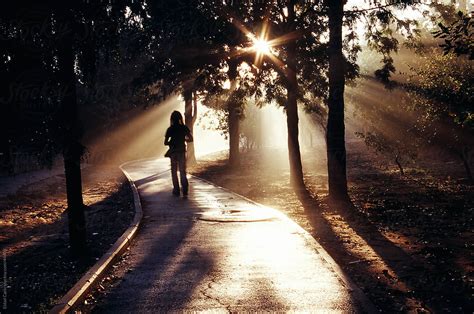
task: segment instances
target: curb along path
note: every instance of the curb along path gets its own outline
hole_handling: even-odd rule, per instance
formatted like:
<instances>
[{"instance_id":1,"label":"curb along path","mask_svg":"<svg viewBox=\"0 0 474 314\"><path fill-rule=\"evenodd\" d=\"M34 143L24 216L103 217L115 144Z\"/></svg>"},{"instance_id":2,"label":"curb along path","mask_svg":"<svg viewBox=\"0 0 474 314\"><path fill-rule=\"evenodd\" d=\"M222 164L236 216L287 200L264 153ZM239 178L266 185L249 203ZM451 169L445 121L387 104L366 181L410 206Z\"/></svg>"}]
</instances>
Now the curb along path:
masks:
<instances>
[{"instance_id":1,"label":"curb along path","mask_svg":"<svg viewBox=\"0 0 474 314\"><path fill-rule=\"evenodd\" d=\"M173 311L312 311L371 312L375 309L357 287L356 288L316 241L298 225L276 210L264 207L245 198L197 178L190 178L191 189L188 200L171 196L171 182L168 170L168 159L130 162L123 167L139 190L144 216L141 227L131 247L128 262L131 268L108 293L98 311L114 313Z\"/></svg>"},{"instance_id":2,"label":"curb along path","mask_svg":"<svg viewBox=\"0 0 474 314\"><path fill-rule=\"evenodd\" d=\"M49 312L50 314L65 313L73 312L72 311L83 302L88 293L92 290L103 277L119 256L129 247L139 228L143 215L140 199L136 186L128 173L124 168L128 163L124 163L120 168L130 183L133 195L135 214L131 223L122 235L116 241L112 246L80 279L55 305Z\"/></svg>"}]
</instances>

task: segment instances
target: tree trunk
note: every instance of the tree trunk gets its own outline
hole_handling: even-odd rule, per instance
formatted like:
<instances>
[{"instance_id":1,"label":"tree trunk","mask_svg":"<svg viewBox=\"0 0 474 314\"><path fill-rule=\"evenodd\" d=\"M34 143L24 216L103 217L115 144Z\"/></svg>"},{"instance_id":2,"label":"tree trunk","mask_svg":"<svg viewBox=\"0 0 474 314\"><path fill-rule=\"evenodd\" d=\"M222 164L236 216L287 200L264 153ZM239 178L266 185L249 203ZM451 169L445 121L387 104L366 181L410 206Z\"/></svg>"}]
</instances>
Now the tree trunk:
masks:
<instances>
[{"instance_id":1,"label":"tree trunk","mask_svg":"<svg viewBox=\"0 0 474 314\"><path fill-rule=\"evenodd\" d=\"M329 107L326 136L327 146L328 176L329 192L331 198L338 199L348 199L346 167L345 131L344 116L344 90L345 86L344 63L342 48L342 32L343 12L344 0L327 0L328 7L329 29L330 33L329 46L329 90L328 107Z\"/></svg>"},{"instance_id":2,"label":"tree trunk","mask_svg":"<svg viewBox=\"0 0 474 314\"><path fill-rule=\"evenodd\" d=\"M236 166L240 164L240 154L239 150L240 136L239 126L240 122L240 116L239 107L233 94L236 88L237 70L237 62L229 62L229 67L228 74L231 85L230 86L230 94L227 105L228 115L229 141L229 164L232 166Z\"/></svg>"},{"instance_id":3,"label":"tree trunk","mask_svg":"<svg viewBox=\"0 0 474 314\"><path fill-rule=\"evenodd\" d=\"M69 32L61 37L58 42L58 47L59 81L62 85L61 109L60 122L63 134L63 154L66 180L67 202L68 206L67 210L68 218L70 243L72 251L79 254L85 251L86 245L86 229L82 191L81 171L80 164L83 151L83 147L80 143L81 129L79 124L76 91L76 79L74 69L73 35L71 26L72 16L67 8L61 13L60 17L64 18L63 25L69 26Z\"/></svg>"},{"instance_id":4,"label":"tree trunk","mask_svg":"<svg viewBox=\"0 0 474 314\"><path fill-rule=\"evenodd\" d=\"M287 102L286 107L288 139L288 147L290 171L290 183L295 190L301 190L305 189L302 167L299 139L299 128L298 123L299 123L297 103L297 92L298 92L296 56L296 44L294 41L290 41L287 45L287 62L288 68L286 76L287 84ZM293 2L291 0L288 9L288 20L293 22L295 14Z\"/></svg>"},{"instance_id":5,"label":"tree trunk","mask_svg":"<svg viewBox=\"0 0 474 314\"><path fill-rule=\"evenodd\" d=\"M185 124L189 129L194 137L193 129L195 121L197 117L197 100L193 96L193 92L191 88L185 88L184 93L185 107L184 116L185 120ZM195 155L194 142L188 142L187 145L187 165L193 165L197 164Z\"/></svg>"}]
</instances>

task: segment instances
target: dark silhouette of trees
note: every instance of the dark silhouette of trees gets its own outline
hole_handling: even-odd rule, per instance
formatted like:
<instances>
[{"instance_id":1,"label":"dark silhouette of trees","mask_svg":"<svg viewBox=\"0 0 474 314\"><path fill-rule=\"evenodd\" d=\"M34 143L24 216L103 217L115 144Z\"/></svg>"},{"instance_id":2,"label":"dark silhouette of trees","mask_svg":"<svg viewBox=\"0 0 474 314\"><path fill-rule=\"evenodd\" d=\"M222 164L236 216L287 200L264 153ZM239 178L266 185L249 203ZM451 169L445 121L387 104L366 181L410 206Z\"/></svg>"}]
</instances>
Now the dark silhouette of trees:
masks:
<instances>
[{"instance_id":1,"label":"dark silhouette of trees","mask_svg":"<svg viewBox=\"0 0 474 314\"><path fill-rule=\"evenodd\" d=\"M299 189L304 189L303 171L302 166L299 139L299 133L298 102L298 93L297 70L296 43L296 39L294 40L290 40L285 46L287 54L286 86L287 94L286 110L287 118L288 145L290 169L290 181L294 188ZM288 14L287 20L289 32L296 31L294 24L296 17L295 6L297 1L289 1L287 8Z\"/></svg>"},{"instance_id":2,"label":"dark silhouette of trees","mask_svg":"<svg viewBox=\"0 0 474 314\"><path fill-rule=\"evenodd\" d=\"M3 77L5 85L2 94L6 100L5 106L10 118L18 123L20 132L1 132L7 136L5 148L2 143L2 150L12 151L12 141L24 146L30 143L19 143L20 137L26 136L33 141L45 141L43 150L52 158L57 151L62 151L66 178L69 226L71 249L76 253L84 253L86 246L86 238L80 164L84 148L81 143L83 129L80 119L80 110L77 95L78 74L86 85L93 87L95 68L97 56L113 55L120 49L116 48L120 43L120 32L129 25L126 20L126 11L141 8L136 2L131 1L112 6L102 3L90 3L86 1L71 1L67 2L49 1L38 3L27 1L19 1L7 5L1 19L2 40L8 44L2 47L6 60L2 60L2 66L12 73L14 77ZM38 130L29 127L30 122L41 123ZM37 119L24 120L33 110ZM17 97L15 90L26 97ZM35 83L25 85L25 81ZM22 125L26 131L21 131Z\"/></svg>"},{"instance_id":3,"label":"dark silhouette of trees","mask_svg":"<svg viewBox=\"0 0 474 314\"><path fill-rule=\"evenodd\" d=\"M62 147L66 178L70 242L73 251L81 253L86 249L86 225L84 215L84 206L82 196L81 170L80 166L84 148L80 142L83 134L78 112L78 103L76 87L77 83L76 73L76 59L80 59L79 68L88 85L93 86L93 79L96 68L95 64L97 53L105 54L117 51L120 44L120 33L121 27L124 23L126 10L135 7L132 2L109 8L104 4L91 4L87 2L75 1L57 3L53 8L53 17L62 28L63 32L57 40L58 62L58 75L63 94L60 100L59 119L59 124L62 135ZM94 40L106 36L110 41L100 43ZM85 38L85 46L80 37ZM98 25L104 27L94 27Z\"/></svg>"},{"instance_id":4,"label":"dark silhouette of trees","mask_svg":"<svg viewBox=\"0 0 474 314\"><path fill-rule=\"evenodd\" d=\"M58 41L57 49L58 51L58 79L62 87L63 94L60 100L59 118L62 135L62 147L66 180L67 202L68 206L67 210L69 227L70 244L73 251L80 253L85 251L86 245L86 226L82 193L81 164L81 158L84 152L84 148L80 142L82 132L78 115L76 84L76 77L74 69L75 58L74 47L74 19L72 8L64 4L59 6L55 12L58 17L57 22L64 27L64 32Z\"/></svg>"},{"instance_id":5,"label":"dark silhouette of trees","mask_svg":"<svg viewBox=\"0 0 474 314\"><path fill-rule=\"evenodd\" d=\"M83 209L80 168L80 159L82 148L78 141L80 129L77 119L77 109L74 68L74 55L72 49L71 16L64 7L58 6L54 10L51 1L41 5L32 4L27 1L21 1L7 6L1 22L2 32L2 40L8 43L4 46L6 59L2 62L10 76L2 76L4 89L3 94L2 117L12 122L3 124L7 129L2 131L2 135L5 139L2 144L2 149L8 157L18 154L27 149L32 160L41 151L49 157L43 163L50 166L53 158L58 149L63 150L67 189L68 211L70 228L71 248L80 253L85 247L85 223ZM24 143L23 137L27 137L31 141ZM55 16L55 23L51 22ZM15 162L9 158L8 162Z\"/></svg>"},{"instance_id":6,"label":"dark silhouette of trees","mask_svg":"<svg viewBox=\"0 0 474 314\"><path fill-rule=\"evenodd\" d=\"M240 156L239 147L240 139L239 122L241 113L241 109L239 105L239 102L234 99L233 94L236 88L237 82L238 70L237 68L238 64L235 60L231 60L227 63L229 67L227 72L230 83L230 98L227 102L228 127L229 133L229 164L232 166L237 166L240 162Z\"/></svg>"},{"instance_id":7,"label":"dark silhouette of trees","mask_svg":"<svg viewBox=\"0 0 474 314\"><path fill-rule=\"evenodd\" d=\"M327 151L329 192L331 197L338 199L348 197L347 190L346 159L345 136L344 106L345 71L344 67L342 27L343 26L344 6L345 1L341 0L328 1L329 37L329 68L328 72L329 80L328 115L326 134Z\"/></svg>"},{"instance_id":8,"label":"dark silhouette of trees","mask_svg":"<svg viewBox=\"0 0 474 314\"><path fill-rule=\"evenodd\" d=\"M239 165L240 122L247 99L253 96L258 104L274 102L284 107L287 115L288 145L291 183L297 191L305 188L299 142L299 126L298 107L302 105L316 116L327 117L326 135L327 147L329 193L333 198L348 199L347 186L344 111L344 91L346 83L358 76L357 54L361 51L358 35L354 29L358 20L366 23L366 39L369 46L382 55L382 67L374 75L389 86L391 74L395 71L390 53L397 50L399 43L391 28L395 27L410 35L414 21L404 20L393 14L393 8L400 8L415 3L409 0L389 1L373 1L367 9L345 9L346 0L316 2L290 0L265 3L260 1L240 3L216 1L202 2L194 0L141 2L129 0L110 4L77 0L70 2L49 2L40 14L49 35L39 34L23 41L15 39L15 27L3 22L8 48L1 47L4 56L14 56L13 61L7 60L0 65L7 73L13 73L23 60L26 68L29 64L37 64L60 93L56 96L42 99L58 104L58 110L55 114L57 150L62 150L64 158L71 229L71 241L73 248L83 248L85 244L80 168L81 157L84 150L81 144L82 130L80 119L82 99L78 99L78 79L82 89L95 89L98 59L110 59L118 63L140 58L144 70L133 83L136 92L145 94L147 103L155 103L174 93L181 93L185 102L185 121L191 131L196 120L198 99L208 103L214 97L226 113L229 138L229 161L231 165ZM252 38L263 35L272 48L257 60ZM44 47L37 57L21 55L26 41L31 45ZM10 92L6 87L13 82L8 78L2 78L1 95L7 97ZM192 143L189 147L189 163L196 162ZM222 85L227 79L231 87L225 90ZM132 30L131 36L122 37L125 30ZM15 114L13 108L8 106L7 115ZM12 12L19 12L21 5L15 5ZM13 21L13 16L5 15L8 21ZM6 148L8 139L2 139Z\"/></svg>"}]
</instances>

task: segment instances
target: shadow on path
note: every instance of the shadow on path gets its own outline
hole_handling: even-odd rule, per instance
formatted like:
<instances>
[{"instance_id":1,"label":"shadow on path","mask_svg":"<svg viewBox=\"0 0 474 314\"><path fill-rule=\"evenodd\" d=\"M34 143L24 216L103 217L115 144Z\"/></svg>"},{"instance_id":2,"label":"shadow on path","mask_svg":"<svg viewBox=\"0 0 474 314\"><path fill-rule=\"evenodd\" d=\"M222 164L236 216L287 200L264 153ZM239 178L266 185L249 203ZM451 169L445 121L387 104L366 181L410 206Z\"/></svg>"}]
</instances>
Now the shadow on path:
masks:
<instances>
[{"instance_id":1,"label":"shadow on path","mask_svg":"<svg viewBox=\"0 0 474 314\"><path fill-rule=\"evenodd\" d=\"M184 252L180 250L195 222L189 211L183 211L182 215L177 216L167 215L166 210L179 210L179 206L161 211L157 210L158 203L152 202L145 205L143 225L129 257L129 262L133 267L127 272L108 297L105 303L94 308L94 312L127 312L159 310L164 311L178 309L185 305L189 300L196 287L213 267L214 257L196 249ZM154 193L149 198L178 203L183 202L193 202L171 196L166 190ZM160 175L154 175L135 182L143 184L160 177ZM199 267L196 267L196 260L199 260Z\"/></svg>"},{"instance_id":2,"label":"shadow on path","mask_svg":"<svg viewBox=\"0 0 474 314\"><path fill-rule=\"evenodd\" d=\"M304 207L306 215L314 230L314 235L323 247L333 255L342 266L346 263L354 263L354 258L345 247L345 241L336 234L323 214L323 207L328 205L330 213L338 214L356 234L364 240L367 244L382 260L396 276L391 276L387 269L380 269L380 273L374 275L373 269L370 264L363 261L357 264L358 276L370 278L378 285L384 285L385 289L399 295L407 302L413 298L421 301L424 307L432 311L439 312L445 310L447 305L452 308L456 304L467 306L464 302L470 298L462 293L466 289L457 282L446 282L440 280L442 274L434 273L424 264L415 260L383 235L366 217L357 210L352 202L328 200L322 203L308 191L300 192L298 197ZM460 302L453 304L446 304L446 300L439 298L437 302L433 302L433 290L438 292L442 290L450 292L451 302ZM393 298L387 297L385 307L394 309L397 305ZM396 285L399 289L394 289L392 285ZM386 277L382 281L380 277Z\"/></svg>"}]
</instances>

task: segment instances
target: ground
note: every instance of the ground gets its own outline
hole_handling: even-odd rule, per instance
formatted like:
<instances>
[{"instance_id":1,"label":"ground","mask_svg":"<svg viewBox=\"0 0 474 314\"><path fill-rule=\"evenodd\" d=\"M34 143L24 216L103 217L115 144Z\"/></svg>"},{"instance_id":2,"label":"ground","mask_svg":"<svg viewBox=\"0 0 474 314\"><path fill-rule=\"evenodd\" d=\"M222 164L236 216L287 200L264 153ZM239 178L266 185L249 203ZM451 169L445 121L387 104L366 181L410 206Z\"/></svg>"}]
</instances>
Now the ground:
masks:
<instances>
[{"instance_id":1,"label":"ground","mask_svg":"<svg viewBox=\"0 0 474 314\"><path fill-rule=\"evenodd\" d=\"M407 167L405 176L400 176L395 165L379 156L372 155L362 146L353 147L349 145L348 168L350 193L353 205L327 201L327 177L325 171L325 158L309 149L303 153L305 178L310 194L298 197L290 188L286 153L281 150L259 150L243 153L241 166L234 168L227 167L227 155L223 153L210 155L199 162L190 172L261 203L278 209L292 218L313 235L355 282L383 312L472 312L473 308L471 297L473 273L472 247L473 239L473 186L466 183L462 169L455 161L438 160L425 165L414 165ZM126 228L133 215L132 198L128 185L117 167L89 168L84 170L84 193L87 212L90 252L89 257L80 262L69 257L65 213L64 176L56 176L20 190L18 194L0 200L0 242L7 256L9 311L39 311L47 309L64 294ZM105 278L98 290L104 290L109 282L114 283L114 273ZM127 271L126 255L114 268ZM87 299L94 304L94 294Z\"/></svg>"},{"instance_id":2,"label":"ground","mask_svg":"<svg viewBox=\"0 0 474 314\"><path fill-rule=\"evenodd\" d=\"M133 218L134 212L132 194L128 182L116 166L92 167L83 169L83 185L88 237L88 255L79 260L71 256L68 246L65 183L64 175L59 175L22 187L17 193L0 199L0 243L6 255L8 284L7 295L8 301L7 312L17 312L46 311L75 284L80 277L96 262L125 230Z\"/></svg>"},{"instance_id":3,"label":"ground","mask_svg":"<svg viewBox=\"0 0 474 314\"><path fill-rule=\"evenodd\" d=\"M296 221L316 238L336 261L383 312L472 312L473 307L471 298L473 269L472 253L473 233L473 186L467 184L462 178L463 174L454 162L430 163L431 171L408 167L406 176L402 176L383 157L371 155L363 146L349 147L348 165L350 193L353 204L329 202L327 198L327 177L325 171L325 159L309 150L303 154L305 177L309 192L306 196L298 197L289 186L289 174L286 153L280 150L260 150L243 153L240 167L230 168L227 164L227 155L223 153L209 156L191 169L192 173L263 204L279 209ZM449 177L443 173L449 173L457 176Z\"/></svg>"}]
</instances>

